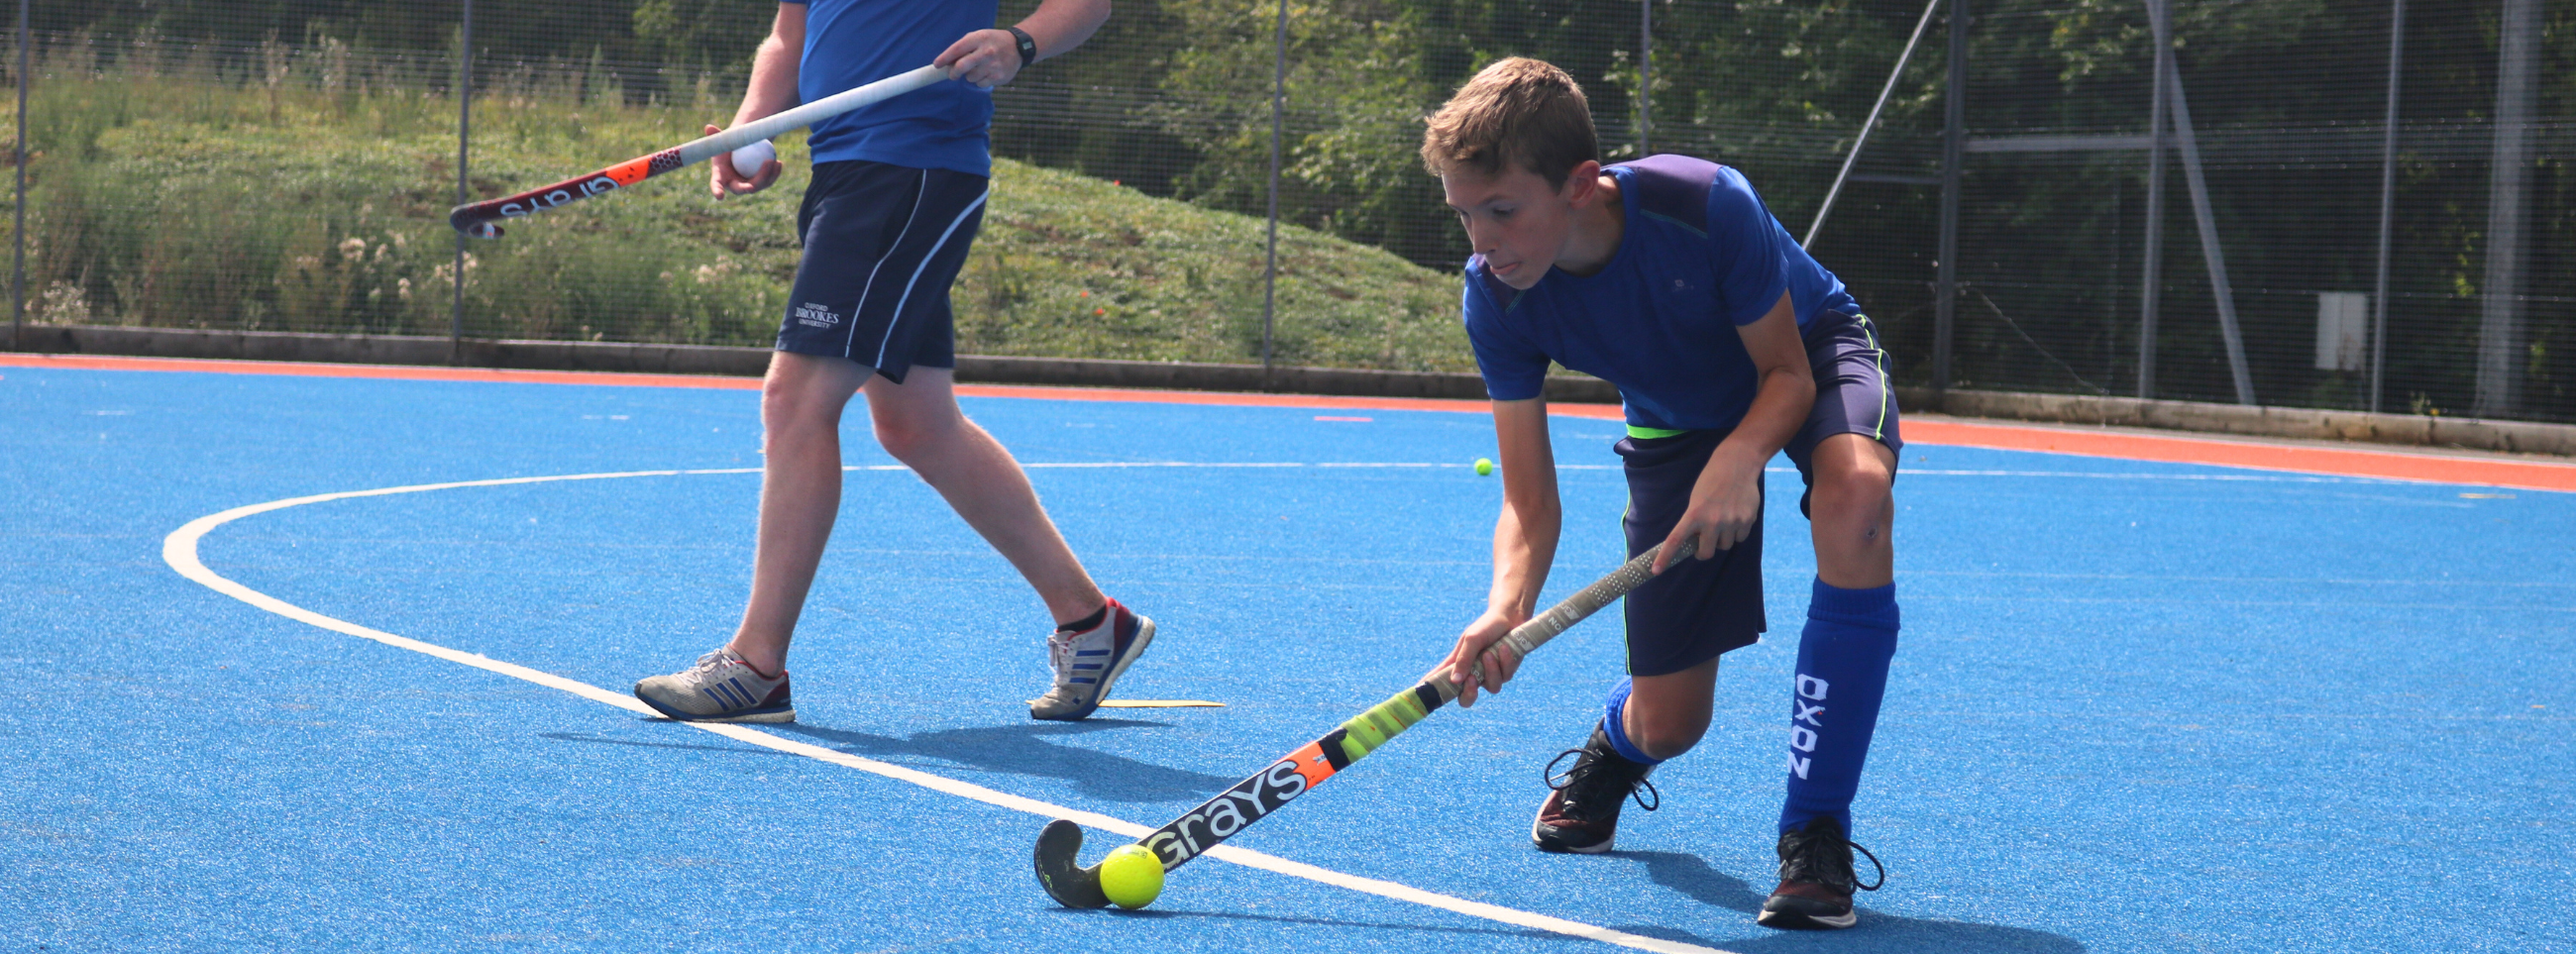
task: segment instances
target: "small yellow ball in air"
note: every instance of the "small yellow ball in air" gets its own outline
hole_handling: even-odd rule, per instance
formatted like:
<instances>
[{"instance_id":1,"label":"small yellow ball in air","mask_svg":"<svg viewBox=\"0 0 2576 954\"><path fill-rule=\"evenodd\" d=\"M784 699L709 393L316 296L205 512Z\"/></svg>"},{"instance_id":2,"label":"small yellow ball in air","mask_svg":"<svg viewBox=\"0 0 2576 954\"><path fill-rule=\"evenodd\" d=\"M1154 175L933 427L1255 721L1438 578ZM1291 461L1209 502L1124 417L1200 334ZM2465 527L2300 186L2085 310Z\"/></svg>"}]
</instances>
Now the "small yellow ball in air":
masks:
<instances>
[{"instance_id":1,"label":"small yellow ball in air","mask_svg":"<svg viewBox=\"0 0 2576 954\"><path fill-rule=\"evenodd\" d=\"M1492 474L1495 468L1493 461L1485 458L1478 458L1474 464L1474 470L1480 476L1488 476Z\"/></svg>"}]
</instances>

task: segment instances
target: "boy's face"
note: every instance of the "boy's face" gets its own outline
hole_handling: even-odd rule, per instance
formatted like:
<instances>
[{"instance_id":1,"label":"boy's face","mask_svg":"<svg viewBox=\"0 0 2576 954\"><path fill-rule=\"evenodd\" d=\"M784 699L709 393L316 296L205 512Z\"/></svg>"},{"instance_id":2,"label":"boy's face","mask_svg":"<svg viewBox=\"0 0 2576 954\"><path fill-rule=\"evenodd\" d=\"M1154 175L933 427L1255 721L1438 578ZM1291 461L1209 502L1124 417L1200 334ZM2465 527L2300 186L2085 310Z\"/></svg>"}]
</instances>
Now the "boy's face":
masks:
<instances>
[{"instance_id":1,"label":"boy's face","mask_svg":"<svg viewBox=\"0 0 2576 954\"><path fill-rule=\"evenodd\" d=\"M1467 231L1474 253L1484 256L1489 274L1518 291L1533 287L1566 254L1576 211L1600 203L1599 164L1588 160L1571 171L1561 188L1551 188L1544 177L1509 163L1499 176L1468 169L1454 169L1441 175L1446 201Z\"/></svg>"}]
</instances>

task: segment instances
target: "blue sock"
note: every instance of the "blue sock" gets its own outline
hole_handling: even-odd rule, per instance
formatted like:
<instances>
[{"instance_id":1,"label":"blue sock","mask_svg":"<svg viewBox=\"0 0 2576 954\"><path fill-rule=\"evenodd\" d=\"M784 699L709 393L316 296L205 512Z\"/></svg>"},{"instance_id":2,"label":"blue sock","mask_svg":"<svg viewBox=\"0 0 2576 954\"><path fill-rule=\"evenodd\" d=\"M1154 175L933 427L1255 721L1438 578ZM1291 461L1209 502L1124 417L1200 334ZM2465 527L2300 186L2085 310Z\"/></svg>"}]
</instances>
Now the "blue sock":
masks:
<instances>
[{"instance_id":1,"label":"blue sock","mask_svg":"<svg viewBox=\"0 0 2576 954\"><path fill-rule=\"evenodd\" d=\"M1799 828L1818 816L1834 817L1848 836L1851 830L1850 812L1879 711L1900 625L1894 585L1849 591L1817 581L1814 585L1808 621L1801 638L1794 687L1787 792L1779 824L1783 832Z\"/></svg>"},{"instance_id":2,"label":"blue sock","mask_svg":"<svg viewBox=\"0 0 2576 954\"><path fill-rule=\"evenodd\" d=\"M1624 707L1633 689L1633 678L1624 676L1606 697L1604 722L1605 732L1616 752L1630 761L1649 766L1660 764L1662 760L1649 757L1629 740L1624 727Z\"/></svg>"}]
</instances>

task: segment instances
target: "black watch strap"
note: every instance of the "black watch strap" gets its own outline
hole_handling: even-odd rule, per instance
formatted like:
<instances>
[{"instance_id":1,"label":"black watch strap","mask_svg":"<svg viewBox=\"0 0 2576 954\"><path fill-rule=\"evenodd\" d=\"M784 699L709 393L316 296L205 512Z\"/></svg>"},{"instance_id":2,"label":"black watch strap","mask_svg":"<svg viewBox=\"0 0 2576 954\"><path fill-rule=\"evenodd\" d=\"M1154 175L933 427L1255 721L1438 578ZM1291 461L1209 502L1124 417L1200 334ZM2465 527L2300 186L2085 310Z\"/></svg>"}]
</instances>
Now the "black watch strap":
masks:
<instances>
[{"instance_id":1,"label":"black watch strap","mask_svg":"<svg viewBox=\"0 0 2576 954\"><path fill-rule=\"evenodd\" d=\"M1005 28L1015 39L1022 68L1032 64L1038 59L1038 45L1031 35L1015 25Z\"/></svg>"}]
</instances>

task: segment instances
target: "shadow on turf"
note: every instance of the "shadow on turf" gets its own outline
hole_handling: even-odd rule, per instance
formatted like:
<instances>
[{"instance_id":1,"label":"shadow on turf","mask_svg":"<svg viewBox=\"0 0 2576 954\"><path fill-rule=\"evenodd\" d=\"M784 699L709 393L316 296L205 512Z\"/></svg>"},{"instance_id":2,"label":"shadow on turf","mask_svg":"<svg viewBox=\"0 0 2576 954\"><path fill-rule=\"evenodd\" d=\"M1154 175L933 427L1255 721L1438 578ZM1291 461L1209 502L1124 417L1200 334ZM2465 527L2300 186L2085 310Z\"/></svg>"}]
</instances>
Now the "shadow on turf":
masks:
<instances>
[{"instance_id":1,"label":"shadow on turf","mask_svg":"<svg viewBox=\"0 0 2576 954\"><path fill-rule=\"evenodd\" d=\"M1415 931L1447 934L1528 938L1547 940L1562 939L1560 935L1531 929L1454 927L1419 924L1359 922L1321 918L1254 914L1235 912L1152 909L1129 911L1110 908L1081 910L1058 907L1049 909L1054 914L1160 920L1218 919L1236 921L1395 931Z\"/></svg>"},{"instance_id":2,"label":"shadow on turf","mask_svg":"<svg viewBox=\"0 0 2576 954\"><path fill-rule=\"evenodd\" d=\"M1161 802L1202 799L1241 780L1202 774L1081 748L1052 744L1046 740L1125 728L1162 727L1162 722L1094 718L1072 723L1043 723L939 730L901 738L821 727L801 722L768 727L773 730L814 740L847 753L894 762L910 756L984 771L1065 780L1086 796L1121 802Z\"/></svg>"},{"instance_id":3,"label":"shadow on turf","mask_svg":"<svg viewBox=\"0 0 2576 954\"><path fill-rule=\"evenodd\" d=\"M1964 922L1899 917L1875 912L1863 905L1861 922L1851 930L1831 932L1785 932L1722 942L1710 941L1684 931L1662 926L1615 926L1615 930L1724 949L1742 954L1781 950L1848 949L1961 952L2029 952L2033 954L2079 954L2087 949L2074 939L2035 930ZM1651 881L1702 903L1743 913L1748 925L1766 898L1768 890L1716 870L1696 855L1671 852L1615 852L1610 857L1642 862Z\"/></svg>"}]
</instances>

